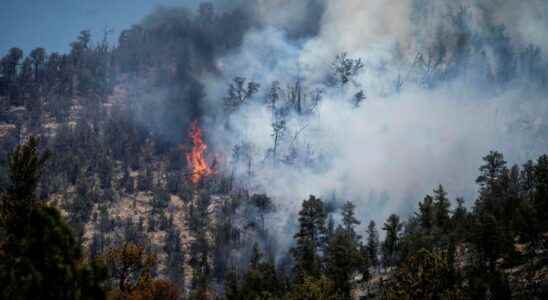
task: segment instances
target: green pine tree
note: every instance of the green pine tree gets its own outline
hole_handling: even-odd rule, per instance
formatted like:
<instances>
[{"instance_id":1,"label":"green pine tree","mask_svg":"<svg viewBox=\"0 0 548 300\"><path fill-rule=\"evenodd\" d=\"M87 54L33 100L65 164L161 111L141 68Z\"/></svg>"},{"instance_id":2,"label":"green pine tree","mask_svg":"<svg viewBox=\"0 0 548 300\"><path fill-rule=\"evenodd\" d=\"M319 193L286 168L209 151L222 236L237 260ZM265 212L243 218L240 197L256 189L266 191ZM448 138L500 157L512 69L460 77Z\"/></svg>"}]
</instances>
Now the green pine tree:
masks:
<instances>
[{"instance_id":1,"label":"green pine tree","mask_svg":"<svg viewBox=\"0 0 548 300\"><path fill-rule=\"evenodd\" d=\"M101 285L106 276L105 270L100 263L83 263L80 246L75 239L71 230L57 209L38 202L34 194L48 154L39 155L37 139L31 137L25 144L18 146L9 157L9 182L7 187L2 187L3 192L0 196L0 232L2 239L0 246L0 298L7 299L103 299L104 295Z\"/></svg>"},{"instance_id":2,"label":"green pine tree","mask_svg":"<svg viewBox=\"0 0 548 300\"><path fill-rule=\"evenodd\" d=\"M295 235L296 243L295 247L291 249L291 253L295 260L296 275L299 281L303 280L305 275L315 276L319 276L322 268L321 257L326 245L327 230L325 224L327 216L325 210L323 201L311 195L308 200L303 202L301 211L299 213L299 230Z\"/></svg>"}]
</instances>

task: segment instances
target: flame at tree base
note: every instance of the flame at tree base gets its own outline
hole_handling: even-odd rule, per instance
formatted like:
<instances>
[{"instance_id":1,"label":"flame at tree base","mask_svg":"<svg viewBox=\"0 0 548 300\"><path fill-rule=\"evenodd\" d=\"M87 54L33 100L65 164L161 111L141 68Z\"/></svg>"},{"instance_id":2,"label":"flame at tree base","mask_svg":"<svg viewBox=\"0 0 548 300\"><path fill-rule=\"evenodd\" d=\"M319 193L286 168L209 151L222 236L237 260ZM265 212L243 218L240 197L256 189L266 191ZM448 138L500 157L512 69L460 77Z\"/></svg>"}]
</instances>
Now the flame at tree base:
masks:
<instances>
[{"instance_id":1,"label":"flame at tree base","mask_svg":"<svg viewBox=\"0 0 548 300\"><path fill-rule=\"evenodd\" d=\"M207 144L203 141L201 129L198 127L197 121L193 121L191 127L190 136L193 143L192 151L186 154L187 161L191 169L190 179L192 183L197 184L202 180L204 176L214 174L212 169L207 162L205 158L205 152L207 148Z\"/></svg>"}]
</instances>

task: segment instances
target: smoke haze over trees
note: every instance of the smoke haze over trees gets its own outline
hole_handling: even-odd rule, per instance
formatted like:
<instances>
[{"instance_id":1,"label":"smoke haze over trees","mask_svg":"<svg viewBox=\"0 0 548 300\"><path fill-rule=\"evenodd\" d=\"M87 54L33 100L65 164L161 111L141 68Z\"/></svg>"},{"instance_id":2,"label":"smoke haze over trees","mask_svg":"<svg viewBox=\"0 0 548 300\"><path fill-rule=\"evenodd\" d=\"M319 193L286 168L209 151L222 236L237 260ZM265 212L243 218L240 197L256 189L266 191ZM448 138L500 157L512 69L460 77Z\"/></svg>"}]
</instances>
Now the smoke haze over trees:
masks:
<instances>
[{"instance_id":1,"label":"smoke haze over trees","mask_svg":"<svg viewBox=\"0 0 548 300\"><path fill-rule=\"evenodd\" d=\"M25 260L25 267L6 259L0 277L23 282L25 271L33 274L20 290L4 289L1 296L30 295L33 286L47 287L40 274L70 269L73 277L60 274L59 291L68 286L65 298L78 298L84 293L105 294L107 298L286 299L348 299L360 295L365 297L414 299L541 298L546 294L546 233L548 121L548 4L541 1L326 0L256 0L244 1L185 2L178 6L160 6L114 36L83 29L62 53L39 47L24 51L14 45L0 45L0 177L2 199L0 257ZM68 244L62 266L37 261L35 245L49 246L50 241L38 241L35 229L11 224L21 215L32 224L44 224L43 232Z\"/></svg>"}]
</instances>

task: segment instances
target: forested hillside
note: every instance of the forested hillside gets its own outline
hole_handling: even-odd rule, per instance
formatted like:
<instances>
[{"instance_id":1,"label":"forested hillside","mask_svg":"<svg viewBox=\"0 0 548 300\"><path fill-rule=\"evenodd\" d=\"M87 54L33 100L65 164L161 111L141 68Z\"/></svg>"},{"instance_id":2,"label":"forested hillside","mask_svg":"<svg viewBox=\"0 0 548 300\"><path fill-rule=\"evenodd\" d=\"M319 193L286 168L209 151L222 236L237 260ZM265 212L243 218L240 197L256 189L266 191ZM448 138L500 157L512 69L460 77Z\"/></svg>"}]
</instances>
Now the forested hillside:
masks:
<instances>
[{"instance_id":1,"label":"forested hillside","mask_svg":"<svg viewBox=\"0 0 548 300\"><path fill-rule=\"evenodd\" d=\"M341 4L321 0L273 1L237 1L231 6L202 3L199 8L161 7L119 35L117 43L111 44L110 31L96 37L84 29L64 54L39 47L27 53L16 47L1 55L0 65L0 299L546 299L548 295L548 38L543 36L548 20L534 11L548 8L541 0L525 4L467 1L351 1Z\"/></svg>"}]
</instances>

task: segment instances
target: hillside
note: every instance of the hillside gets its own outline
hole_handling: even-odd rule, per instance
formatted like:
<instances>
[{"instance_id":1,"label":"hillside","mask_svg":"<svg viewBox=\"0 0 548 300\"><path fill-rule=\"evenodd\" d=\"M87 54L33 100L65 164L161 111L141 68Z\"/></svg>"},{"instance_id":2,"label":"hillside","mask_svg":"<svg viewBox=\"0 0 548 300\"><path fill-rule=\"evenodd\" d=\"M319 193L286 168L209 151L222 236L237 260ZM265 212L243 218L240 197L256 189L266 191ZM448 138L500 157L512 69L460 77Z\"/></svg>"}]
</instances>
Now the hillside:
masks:
<instances>
[{"instance_id":1,"label":"hillside","mask_svg":"<svg viewBox=\"0 0 548 300\"><path fill-rule=\"evenodd\" d=\"M507 299L545 299L548 295L548 74L547 46L541 31L548 20L535 12L548 7L540 1L518 4L467 1L404 1L390 5L376 1L250 1L228 5L204 3L195 10L184 7L159 7L139 23L121 32L114 45L108 31L100 38L84 29L64 54L37 48L27 54L15 46L0 58L0 264L0 299Z\"/></svg>"}]
</instances>

